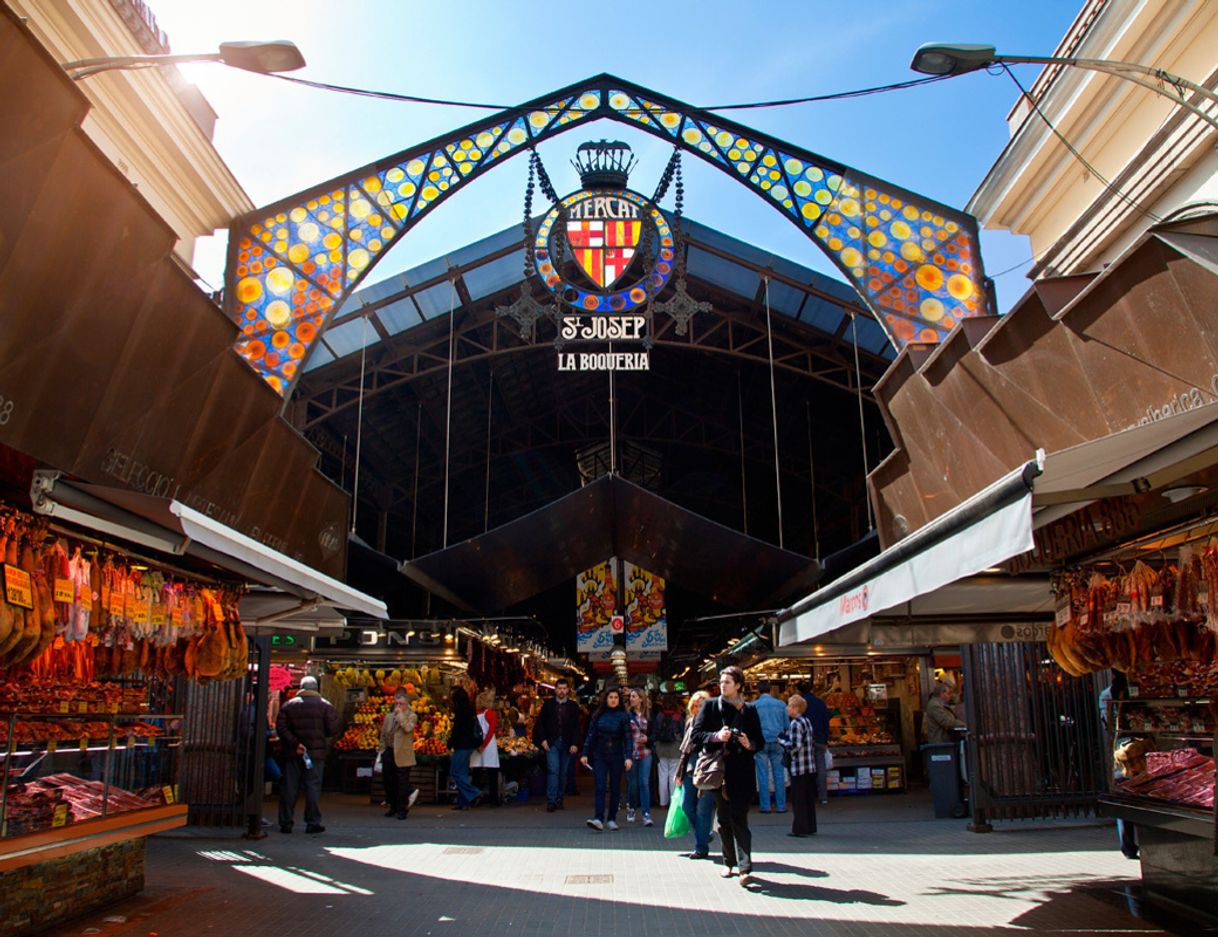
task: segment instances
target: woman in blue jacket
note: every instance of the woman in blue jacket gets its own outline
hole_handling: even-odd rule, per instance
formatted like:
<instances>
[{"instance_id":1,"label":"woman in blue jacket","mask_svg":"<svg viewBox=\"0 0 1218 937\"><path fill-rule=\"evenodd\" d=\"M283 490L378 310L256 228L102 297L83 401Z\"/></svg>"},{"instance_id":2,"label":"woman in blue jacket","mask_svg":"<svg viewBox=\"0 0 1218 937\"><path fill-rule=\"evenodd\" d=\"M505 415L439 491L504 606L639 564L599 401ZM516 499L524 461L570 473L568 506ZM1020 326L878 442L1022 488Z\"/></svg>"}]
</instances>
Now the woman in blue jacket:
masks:
<instances>
[{"instance_id":1,"label":"woman in blue jacket","mask_svg":"<svg viewBox=\"0 0 1218 937\"><path fill-rule=\"evenodd\" d=\"M619 805L622 770L629 771L632 765L631 752L632 741L629 715L622 704L620 691L614 688L606 690L602 703L593 716L586 736L581 763L587 768L591 757L595 780L595 817L587 821L588 826L597 831L619 829L615 819ZM609 791L609 808L607 814L605 801L606 785Z\"/></svg>"}]
</instances>

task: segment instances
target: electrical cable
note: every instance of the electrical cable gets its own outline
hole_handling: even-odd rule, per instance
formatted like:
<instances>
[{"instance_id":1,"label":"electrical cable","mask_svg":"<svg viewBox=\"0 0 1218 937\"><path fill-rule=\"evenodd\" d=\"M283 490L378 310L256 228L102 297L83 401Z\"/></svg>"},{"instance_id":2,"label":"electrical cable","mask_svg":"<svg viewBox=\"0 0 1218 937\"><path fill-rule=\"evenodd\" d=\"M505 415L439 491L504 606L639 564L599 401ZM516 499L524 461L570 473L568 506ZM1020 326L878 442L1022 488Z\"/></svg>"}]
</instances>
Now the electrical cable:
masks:
<instances>
[{"instance_id":1,"label":"electrical cable","mask_svg":"<svg viewBox=\"0 0 1218 937\"><path fill-rule=\"evenodd\" d=\"M1102 183L1109 192L1153 222L1158 224L1162 219L1116 187L1088 161L1060 131L1042 110L1036 101L1007 64L1001 62L999 66L1009 76L1030 106L1050 130L1076 159L1085 167L1087 171Z\"/></svg>"},{"instance_id":2,"label":"electrical cable","mask_svg":"<svg viewBox=\"0 0 1218 937\"><path fill-rule=\"evenodd\" d=\"M281 73L273 73L269 77L316 89L398 102L477 109L525 112L532 109L518 105L507 105L436 98L353 87L311 80ZM713 111L769 108L850 99L901 90L941 81L954 76L936 75L853 90L797 98L704 106L699 109ZM630 114L650 114L646 109L627 109L619 113Z\"/></svg>"}]
</instances>

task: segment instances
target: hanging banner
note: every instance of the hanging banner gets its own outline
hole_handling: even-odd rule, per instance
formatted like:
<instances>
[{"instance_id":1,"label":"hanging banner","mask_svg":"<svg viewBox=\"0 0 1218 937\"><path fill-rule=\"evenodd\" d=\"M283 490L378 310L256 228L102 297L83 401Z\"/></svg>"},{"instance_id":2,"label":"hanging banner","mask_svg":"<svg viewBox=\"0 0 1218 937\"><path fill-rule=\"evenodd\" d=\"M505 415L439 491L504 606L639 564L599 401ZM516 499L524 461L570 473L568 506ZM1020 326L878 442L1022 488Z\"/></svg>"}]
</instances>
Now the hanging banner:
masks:
<instances>
[{"instance_id":1,"label":"hanging banner","mask_svg":"<svg viewBox=\"0 0 1218 937\"><path fill-rule=\"evenodd\" d=\"M629 660L657 660L668 647L668 640L665 598L665 579L631 563L627 562L623 566L625 605L626 652Z\"/></svg>"},{"instance_id":2,"label":"hanging banner","mask_svg":"<svg viewBox=\"0 0 1218 937\"><path fill-rule=\"evenodd\" d=\"M610 620L617 614L616 602L617 586L614 574L617 565L615 560L611 559L576 575L576 603L577 653L586 654L591 661L604 661L610 658L614 638Z\"/></svg>"}]
</instances>

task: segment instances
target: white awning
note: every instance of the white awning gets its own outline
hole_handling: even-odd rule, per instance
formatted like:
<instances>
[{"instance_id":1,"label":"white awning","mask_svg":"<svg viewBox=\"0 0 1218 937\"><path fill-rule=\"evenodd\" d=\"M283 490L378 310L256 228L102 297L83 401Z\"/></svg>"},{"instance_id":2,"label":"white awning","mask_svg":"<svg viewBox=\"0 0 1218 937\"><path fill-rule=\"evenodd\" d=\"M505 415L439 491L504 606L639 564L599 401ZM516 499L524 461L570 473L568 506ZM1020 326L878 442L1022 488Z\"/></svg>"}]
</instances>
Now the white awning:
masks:
<instances>
[{"instance_id":1,"label":"white awning","mask_svg":"<svg viewBox=\"0 0 1218 937\"><path fill-rule=\"evenodd\" d=\"M1037 461L1019 468L835 582L805 598L780 616L780 646L808 641L911 600L957 580L975 574L1033 548L1031 476L1040 469Z\"/></svg>"},{"instance_id":2,"label":"white awning","mask_svg":"<svg viewBox=\"0 0 1218 937\"><path fill-rule=\"evenodd\" d=\"M114 536L130 542L174 555L192 557L229 571L252 583L279 589L284 594L280 612L327 606L382 619L389 617L385 603L263 544L179 502L101 486L65 480L57 472L36 471L30 495L35 512Z\"/></svg>"}]
</instances>

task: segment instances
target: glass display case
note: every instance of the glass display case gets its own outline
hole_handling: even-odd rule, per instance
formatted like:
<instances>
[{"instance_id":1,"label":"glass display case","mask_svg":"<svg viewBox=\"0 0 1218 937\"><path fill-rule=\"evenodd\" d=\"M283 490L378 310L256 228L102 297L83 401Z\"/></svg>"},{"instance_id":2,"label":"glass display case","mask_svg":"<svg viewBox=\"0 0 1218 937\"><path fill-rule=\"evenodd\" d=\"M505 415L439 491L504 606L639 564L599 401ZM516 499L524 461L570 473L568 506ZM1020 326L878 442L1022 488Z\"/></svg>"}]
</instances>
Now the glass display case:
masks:
<instances>
[{"instance_id":1,"label":"glass display case","mask_svg":"<svg viewBox=\"0 0 1218 937\"><path fill-rule=\"evenodd\" d=\"M1114 758L1117 770L1112 786L1112 794L1143 805L1166 804L1211 812L1214 805L1215 764L1214 753L1215 712L1213 703L1207 698L1168 697L1164 698L1142 698L1111 703L1108 718L1118 743Z\"/></svg>"},{"instance_id":2,"label":"glass display case","mask_svg":"<svg viewBox=\"0 0 1218 937\"><path fill-rule=\"evenodd\" d=\"M14 710L0 713L0 774L0 841L178 803L178 774L181 752L181 716L172 714L88 712L87 708L77 713L31 713Z\"/></svg>"}]
</instances>

